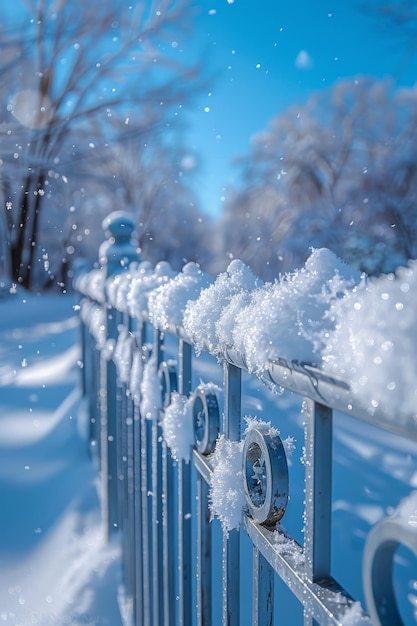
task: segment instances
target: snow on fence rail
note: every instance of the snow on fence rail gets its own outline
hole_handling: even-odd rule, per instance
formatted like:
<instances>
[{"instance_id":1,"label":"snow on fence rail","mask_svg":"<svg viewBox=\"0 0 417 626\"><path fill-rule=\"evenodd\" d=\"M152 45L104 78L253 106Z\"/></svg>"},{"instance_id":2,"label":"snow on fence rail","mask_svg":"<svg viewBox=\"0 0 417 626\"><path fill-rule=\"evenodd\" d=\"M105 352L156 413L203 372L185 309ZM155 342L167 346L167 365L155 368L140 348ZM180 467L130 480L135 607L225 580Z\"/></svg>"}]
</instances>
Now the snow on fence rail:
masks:
<instances>
[{"instance_id":1,"label":"snow on fence rail","mask_svg":"<svg viewBox=\"0 0 417 626\"><path fill-rule=\"evenodd\" d=\"M221 603L222 624L238 626L249 621L240 612L240 578L239 527L244 529L253 545L253 565L245 574L253 579L251 624L274 624L274 580L279 576L303 606L304 624L402 624L393 585L393 564L396 548L403 544L417 556L416 503L414 495L392 516L377 523L368 536L364 555L363 582L368 614L331 576L332 448L332 415L336 410L416 441L415 303L410 299L416 274L412 265L374 283L348 269L327 250L315 250L303 269L269 284L262 284L242 262L235 261L214 280L190 262L177 274L164 262L154 267L139 259L130 218L116 211L103 223L108 239L100 249L101 268L78 276L75 282L79 294L83 336L83 387L89 405L91 446L100 462L103 509L108 533L118 532L122 538L124 583L132 623L138 625L215 623L216 604ZM303 546L289 536L280 525L288 506L289 483L287 458L292 446L271 423L248 418L242 426L242 373L249 372L271 387L288 389L304 397L305 441L305 485L297 485L300 494L305 489ZM224 387L200 383L193 388L195 362L202 353L213 354L224 371ZM212 539L211 516L220 518L223 530L221 547ZM217 598L212 585L220 562L222 574L222 597ZM170 350L176 352L176 359L168 358Z\"/></svg>"}]
</instances>

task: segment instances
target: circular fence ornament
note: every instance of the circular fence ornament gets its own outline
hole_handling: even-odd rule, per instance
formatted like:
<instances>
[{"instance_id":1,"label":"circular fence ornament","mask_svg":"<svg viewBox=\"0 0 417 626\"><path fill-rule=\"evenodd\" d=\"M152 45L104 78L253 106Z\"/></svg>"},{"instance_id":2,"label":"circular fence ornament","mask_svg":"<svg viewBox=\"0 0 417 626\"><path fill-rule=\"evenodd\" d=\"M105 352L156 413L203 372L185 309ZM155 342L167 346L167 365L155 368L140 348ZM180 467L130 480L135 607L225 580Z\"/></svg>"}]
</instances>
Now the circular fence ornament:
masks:
<instances>
[{"instance_id":1,"label":"circular fence ornament","mask_svg":"<svg viewBox=\"0 0 417 626\"><path fill-rule=\"evenodd\" d=\"M417 529L409 524L407 520L400 517L391 517L383 520L373 527L368 536L364 552L363 565L363 582L367 608L374 626L402 626L403 622L397 604L394 587L393 574L393 566L396 549L401 545L407 548L417 557Z\"/></svg>"},{"instance_id":2,"label":"circular fence ornament","mask_svg":"<svg viewBox=\"0 0 417 626\"><path fill-rule=\"evenodd\" d=\"M208 391L199 385L194 392L193 413L194 440L197 451L203 454L208 454L214 450L215 445L220 429L220 416L217 397L215 393Z\"/></svg>"},{"instance_id":3,"label":"circular fence ornament","mask_svg":"<svg viewBox=\"0 0 417 626\"><path fill-rule=\"evenodd\" d=\"M248 432L245 439L243 451L243 476L245 495L249 513L257 522L270 526L277 524L284 514L288 503L289 485L287 459L281 439L278 435L272 436L260 429L252 428Z\"/></svg>"},{"instance_id":4,"label":"circular fence ornament","mask_svg":"<svg viewBox=\"0 0 417 626\"><path fill-rule=\"evenodd\" d=\"M172 360L161 361L158 372L161 389L161 396L162 408L168 407L171 402L171 394L178 390L178 378L176 365L176 361Z\"/></svg>"}]
</instances>

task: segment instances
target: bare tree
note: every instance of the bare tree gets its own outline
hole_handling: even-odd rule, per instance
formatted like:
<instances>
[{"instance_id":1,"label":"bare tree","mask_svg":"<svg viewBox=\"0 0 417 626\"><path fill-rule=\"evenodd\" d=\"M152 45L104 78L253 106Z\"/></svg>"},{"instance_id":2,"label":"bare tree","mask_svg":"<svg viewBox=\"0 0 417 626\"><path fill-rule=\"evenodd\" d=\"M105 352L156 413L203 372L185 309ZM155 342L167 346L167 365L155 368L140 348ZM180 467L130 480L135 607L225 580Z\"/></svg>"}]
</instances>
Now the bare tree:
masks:
<instances>
[{"instance_id":1,"label":"bare tree","mask_svg":"<svg viewBox=\"0 0 417 626\"><path fill-rule=\"evenodd\" d=\"M195 66L189 67L183 61L181 38L190 22L190 4L188 0L155 0L151 2L116 0L71 0L15 0L21 4L20 11L6 11L0 25L0 73L5 112L2 121L1 178L6 201L4 208L8 230L8 246L14 280L28 287L32 287L35 264L43 264L40 227L42 215L48 203L56 203L59 199L59 189L68 182L70 176L86 175L95 157L96 163L106 160L105 151L111 143L142 136L159 128L178 104L182 104L195 89L198 75ZM125 120L123 128L110 123L115 115Z\"/></svg>"}]
</instances>

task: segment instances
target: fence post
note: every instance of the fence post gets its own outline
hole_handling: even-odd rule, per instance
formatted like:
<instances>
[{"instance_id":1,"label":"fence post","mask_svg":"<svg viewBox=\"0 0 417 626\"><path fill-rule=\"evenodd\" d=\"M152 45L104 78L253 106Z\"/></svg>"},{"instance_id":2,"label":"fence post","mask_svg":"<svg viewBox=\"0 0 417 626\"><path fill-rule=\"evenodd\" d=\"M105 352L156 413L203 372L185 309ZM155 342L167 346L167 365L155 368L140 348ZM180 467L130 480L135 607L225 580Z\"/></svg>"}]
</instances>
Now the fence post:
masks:
<instances>
[{"instance_id":1,"label":"fence post","mask_svg":"<svg viewBox=\"0 0 417 626\"><path fill-rule=\"evenodd\" d=\"M116 366L112 358L112 350L118 335L115 309L109 304L105 286L106 329L107 347L100 357L100 430L103 519L108 538L119 526L118 501L117 456L117 409L116 398L117 388L116 381L117 377ZM103 220L102 226L107 238L100 247L99 258L106 281L117 274L127 270L131 262L140 260L138 246L132 239L134 223L131 217L122 211L114 211Z\"/></svg>"}]
</instances>

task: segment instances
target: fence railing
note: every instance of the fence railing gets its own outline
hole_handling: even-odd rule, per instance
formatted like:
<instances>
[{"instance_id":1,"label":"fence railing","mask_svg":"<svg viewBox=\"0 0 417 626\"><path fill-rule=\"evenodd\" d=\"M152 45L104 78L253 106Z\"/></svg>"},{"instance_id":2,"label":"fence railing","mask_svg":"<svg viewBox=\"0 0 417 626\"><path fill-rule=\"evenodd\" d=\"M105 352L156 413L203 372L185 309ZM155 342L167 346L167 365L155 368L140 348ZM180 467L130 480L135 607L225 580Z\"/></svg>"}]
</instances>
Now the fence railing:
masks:
<instances>
[{"instance_id":1,"label":"fence railing","mask_svg":"<svg viewBox=\"0 0 417 626\"><path fill-rule=\"evenodd\" d=\"M298 542L280 526L288 505L289 484L286 448L277 431L255 421L242 439L242 389L248 369L244 357L231 346L217 353L211 367L223 370L223 388L198 383L198 364L211 346L198 344L199 357L193 348L194 342L175 315L162 321L152 310L152 290L175 278L163 264L154 268L139 262L135 244L130 239L134 226L126 215L114 213L106 221L108 240L100 250L101 269L80 275L75 281L80 297L83 351L83 388L89 407L91 449L100 466L103 515L109 536L116 532L121 536L126 615L135 626L210 624L239 625L292 624L284 606L277 606L273 587L280 578L303 608L301 622L309 625L369 623L388 625L403 624L393 584L394 554L400 544L417 554L417 534L401 516L383 519L371 531L366 542L363 570L364 592L368 614L332 576L331 544L332 532L333 411L338 411L394 431L409 439L417 440L417 429L412 425L398 426L381 413L372 415L359 406L346 381L338 380L311 366L275 360L259 375L267 383L288 389L303 397L305 429L305 484L290 487L303 503L304 542ZM240 489L244 497L240 528L216 528L211 519L213 509L209 490L216 467L215 450L219 441L236 442L242 470ZM162 417L170 411L175 394L188 409L176 411L185 418L170 443ZM254 556L251 564L241 558L242 531L248 536ZM193 442L189 459L175 451L175 444L187 447L190 436ZM246 581L250 580L250 615L242 610L242 594L248 602ZM144 293L133 301L127 295L140 283ZM199 281L190 282L189 293L192 298Z\"/></svg>"}]
</instances>

